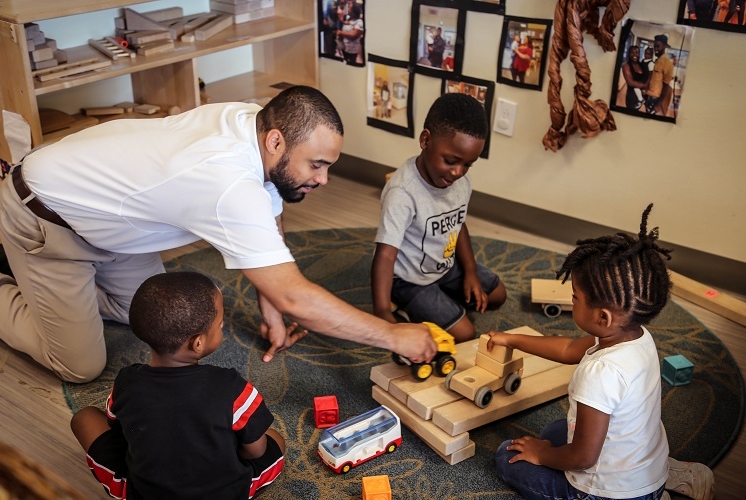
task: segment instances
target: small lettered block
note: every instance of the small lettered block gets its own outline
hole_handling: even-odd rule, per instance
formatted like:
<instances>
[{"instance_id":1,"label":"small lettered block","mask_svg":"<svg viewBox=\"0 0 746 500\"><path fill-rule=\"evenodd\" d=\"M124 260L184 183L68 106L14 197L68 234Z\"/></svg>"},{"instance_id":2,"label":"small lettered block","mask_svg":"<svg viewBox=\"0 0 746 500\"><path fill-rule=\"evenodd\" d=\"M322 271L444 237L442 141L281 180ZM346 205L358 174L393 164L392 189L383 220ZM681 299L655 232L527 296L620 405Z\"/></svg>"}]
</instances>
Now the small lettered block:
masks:
<instances>
[{"instance_id":1,"label":"small lettered block","mask_svg":"<svg viewBox=\"0 0 746 500\"><path fill-rule=\"evenodd\" d=\"M694 366L684 355L675 355L664 358L662 366L662 378L673 386L685 385L691 382L694 370Z\"/></svg>"},{"instance_id":2,"label":"small lettered block","mask_svg":"<svg viewBox=\"0 0 746 500\"><path fill-rule=\"evenodd\" d=\"M390 483L388 475L381 475L379 476L368 476L362 478L362 496L363 500L391 500L392 498Z\"/></svg>"},{"instance_id":3,"label":"small lettered block","mask_svg":"<svg viewBox=\"0 0 746 500\"><path fill-rule=\"evenodd\" d=\"M315 424L318 429L331 427L339 423L339 412L337 398L333 395L328 396L320 396L314 398L314 412Z\"/></svg>"}]
</instances>

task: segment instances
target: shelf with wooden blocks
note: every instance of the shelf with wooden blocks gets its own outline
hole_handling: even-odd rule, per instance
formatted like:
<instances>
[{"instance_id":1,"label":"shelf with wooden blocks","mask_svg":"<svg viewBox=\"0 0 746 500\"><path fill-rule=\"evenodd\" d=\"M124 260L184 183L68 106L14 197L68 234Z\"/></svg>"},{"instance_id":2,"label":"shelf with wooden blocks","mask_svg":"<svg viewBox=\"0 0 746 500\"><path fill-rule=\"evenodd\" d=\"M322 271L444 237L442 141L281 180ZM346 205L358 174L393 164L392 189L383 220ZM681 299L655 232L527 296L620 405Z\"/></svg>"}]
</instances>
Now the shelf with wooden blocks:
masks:
<instances>
[{"instance_id":1,"label":"shelf with wooden blocks","mask_svg":"<svg viewBox=\"0 0 746 500\"><path fill-rule=\"evenodd\" d=\"M371 369L370 378L374 383L372 391L373 399L395 411L403 423L451 466L469 458L475 454L475 444L469 437L468 431L567 394L567 386L575 370L576 365L564 365L519 351L513 350L513 359L523 357L522 384L516 394L510 395L501 390L496 391L490 404L484 409L478 408L474 402L455 392L445 388L445 378L433 376L421 382L415 380L409 367L398 365L393 362L375 366ZM457 370L465 370L474 366L480 339L458 344L456 354ZM529 327L525 326L507 331L514 334L543 335Z\"/></svg>"}]
</instances>

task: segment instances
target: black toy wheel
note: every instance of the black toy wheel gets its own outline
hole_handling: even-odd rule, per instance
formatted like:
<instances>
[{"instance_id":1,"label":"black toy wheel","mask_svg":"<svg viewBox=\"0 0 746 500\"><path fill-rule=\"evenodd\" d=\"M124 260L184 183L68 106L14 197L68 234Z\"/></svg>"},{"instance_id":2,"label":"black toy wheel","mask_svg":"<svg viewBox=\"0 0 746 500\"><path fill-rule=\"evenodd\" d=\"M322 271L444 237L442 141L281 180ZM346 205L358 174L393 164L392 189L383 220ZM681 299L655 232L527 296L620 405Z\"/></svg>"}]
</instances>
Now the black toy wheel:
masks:
<instances>
[{"instance_id":1,"label":"black toy wheel","mask_svg":"<svg viewBox=\"0 0 746 500\"><path fill-rule=\"evenodd\" d=\"M456 360L450 355L446 355L437 359L435 366L435 370L438 375L442 377L446 376L453 371L456 367Z\"/></svg>"},{"instance_id":2,"label":"black toy wheel","mask_svg":"<svg viewBox=\"0 0 746 500\"><path fill-rule=\"evenodd\" d=\"M458 370L454 370L452 371L446 375L444 384L447 390L451 390L451 381L453 377L457 372L458 374Z\"/></svg>"},{"instance_id":3,"label":"black toy wheel","mask_svg":"<svg viewBox=\"0 0 746 500\"><path fill-rule=\"evenodd\" d=\"M504 385L504 389L507 394L511 395L515 393L520 388L522 380L520 375L516 373L512 373L507 376Z\"/></svg>"},{"instance_id":4,"label":"black toy wheel","mask_svg":"<svg viewBox=\"0 0 746 500\"><path fill-rule=\"evenodd\" d=\"M431 376L433 372L433 368L431 364L427 363L423 364L412 364L412 372L415 378L419 381L423 381L427 379Z\"/></svg>"},{"instance_id":5,"label":"black toy wheel","mask_svg":"<svg viewBox=\"0 0 746 500\"><path fill-rule=\"evenodd\" d=\"M478 389L475 396L474 403L480 408L486 408L491 402L493 398L493 392L489 386L483 386Z\"/></svg>"},{"instance_id":6,"label":"black toy wheel","mask_svg":"<svg viewBox=\"0 0 746 500\"><path fill-rule=\"evenodd\" d=\"M560 306L556 304L546 304L543 309L546 316L552 318L558 317L561 313L562 311L561 306Z\"/></svg>"}]
</instances>

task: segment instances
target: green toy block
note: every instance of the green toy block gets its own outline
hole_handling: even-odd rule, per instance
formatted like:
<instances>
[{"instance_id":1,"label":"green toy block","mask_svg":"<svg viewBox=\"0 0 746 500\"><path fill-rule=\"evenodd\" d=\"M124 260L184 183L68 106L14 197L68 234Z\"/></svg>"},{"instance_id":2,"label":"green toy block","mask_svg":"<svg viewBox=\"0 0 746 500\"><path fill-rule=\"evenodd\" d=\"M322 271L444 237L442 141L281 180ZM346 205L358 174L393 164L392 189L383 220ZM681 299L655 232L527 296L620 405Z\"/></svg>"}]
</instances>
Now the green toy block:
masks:
<instances>
[{"instance_id":1,"label":"green toy block","mask_svg":"<svg viewBox=\"0 0 746 500\"><path fill-rule=\"evenodd\" d=\"M685 385L691 382L694 370L694 366L684 355L675 355L664 358L662 368L662 378L673 386Z\"/></svg>"}]
</instances>

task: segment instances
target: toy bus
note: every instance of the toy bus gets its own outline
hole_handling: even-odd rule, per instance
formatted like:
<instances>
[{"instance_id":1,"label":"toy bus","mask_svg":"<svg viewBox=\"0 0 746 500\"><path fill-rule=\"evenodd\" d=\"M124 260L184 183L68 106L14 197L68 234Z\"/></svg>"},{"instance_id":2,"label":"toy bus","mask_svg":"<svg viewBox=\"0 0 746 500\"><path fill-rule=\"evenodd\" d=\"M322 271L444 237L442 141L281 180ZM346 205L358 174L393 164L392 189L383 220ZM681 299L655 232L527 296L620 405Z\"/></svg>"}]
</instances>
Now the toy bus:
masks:
<instances>
[{"instance_id":1,"label":"toy bus","mask_svg":"<svg viewBox=\"0 0 746 500\"><path fill-rule=\"evenodd\" d=\"M318 453L323 462L337 473L347 473L354 467L383 454L392 452L402 443L400 418L384 405L327 429L322 434L318 447Z\"/></svg>"}]
</instances>

